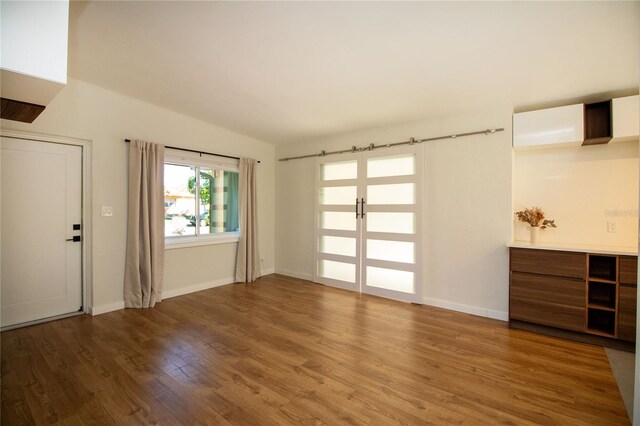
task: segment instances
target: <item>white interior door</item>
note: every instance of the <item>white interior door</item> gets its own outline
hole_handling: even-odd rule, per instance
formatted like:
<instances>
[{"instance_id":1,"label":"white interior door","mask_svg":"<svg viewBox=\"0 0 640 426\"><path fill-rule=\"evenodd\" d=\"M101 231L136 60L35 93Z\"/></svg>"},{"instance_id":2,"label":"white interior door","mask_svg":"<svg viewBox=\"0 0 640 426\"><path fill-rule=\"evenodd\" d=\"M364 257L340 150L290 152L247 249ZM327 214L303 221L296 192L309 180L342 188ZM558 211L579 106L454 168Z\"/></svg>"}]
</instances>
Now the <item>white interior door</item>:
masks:
<instances>
[{"instance_id":1,"label":"white interior door","mask_svg":"<svg viewBox=\"0 0 640 426\"><path fill-rule=\"evenodd\" d=\"M420 272L421 232L421 151L419 146L408 146L326 158L322 157L317 160L317 186L315 274L314 281L341 288L417 303L421 303L421 276Z\"/></svg>"},{"instance_id":2,"label":"white interior door","mask_svg":"<svg viewBox=\"0 0 640 426\"><path fill-rule=\"evenodd\" d=\"M420 149L417 145L367 152L363 153L362 169L364 177L362 182L365 203L362 212L362 259L361 268L363 292L410 302L421 303L421 278L420 269L421 237L421 185L422 178Z\"/></svg>"},{"instance_id":3,"label":"white interior door","mask_svg":"<svg viewBox=\"0 0 640 426\"><path fill-rule=\"evenodd\" d=\"M320 158L317 162L316 172L317 176L315 242L316 243L314 281L340 288L356 291L360 290L360 239L361 221L356 218L356 201L362 197L359 191L359 168L360 155L347 154L331 160Z\"/></svg>"},{"instance_id":4,"label":"white interior door","mask_svg":"<svg viewBox=\"0 0 640 426\"><path fill-rule=\"evenodd\" d=\"M6 327L80 311L82 307L82 244L80 240L82 209L82 147L2 137L1 142L1 301L1 326Z\"/></svg>"}]
</instances>

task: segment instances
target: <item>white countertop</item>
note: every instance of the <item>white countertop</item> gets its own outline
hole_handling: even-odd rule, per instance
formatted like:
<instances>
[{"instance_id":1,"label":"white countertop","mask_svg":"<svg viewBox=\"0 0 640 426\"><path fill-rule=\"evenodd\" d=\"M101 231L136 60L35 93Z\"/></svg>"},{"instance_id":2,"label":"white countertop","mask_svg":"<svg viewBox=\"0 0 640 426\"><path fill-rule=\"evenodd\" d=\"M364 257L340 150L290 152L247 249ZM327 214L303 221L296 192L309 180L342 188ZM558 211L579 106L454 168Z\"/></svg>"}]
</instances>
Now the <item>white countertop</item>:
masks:
<instances>
[{"instance_id":1,"label":"white countertop","mask_svg":"<svg viewBox=\"0 0 640 426\"><path fill-rule=\"evenodd\" d=\"M638 247L623 247L609 246L587 245L578 244L556 243L542 243L532 244L526 241L514 241L507 244L508 247L533 249L548 250L567 251L591 253L617 255L630 255L634 256L638 255Z\"/></svg>"}]
</instances>

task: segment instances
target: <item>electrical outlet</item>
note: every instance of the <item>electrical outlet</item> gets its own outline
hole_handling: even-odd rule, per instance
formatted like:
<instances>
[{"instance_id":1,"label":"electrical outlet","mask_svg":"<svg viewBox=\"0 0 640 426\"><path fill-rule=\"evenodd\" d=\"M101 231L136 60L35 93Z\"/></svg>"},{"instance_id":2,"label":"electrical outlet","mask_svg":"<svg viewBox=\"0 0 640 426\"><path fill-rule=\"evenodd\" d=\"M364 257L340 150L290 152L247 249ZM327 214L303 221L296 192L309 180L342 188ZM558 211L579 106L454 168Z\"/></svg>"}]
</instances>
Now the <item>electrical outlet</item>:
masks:
<instances>
[{"instance_id":1,"label":"electrical outlet","mask_svg":"<svg viewBox=\"0 0 640 426\"><path fill-rule=\"evenodd\" d=\"M617 231L617 223L614 221L611 220L607 221L607 232L610 233L616 233Z\"/></svg>"},{"instance_id":2,"label":"electrical outlet","mask_svg":"<svg viewBox=\"0 0 640 426\"><path fill-rule=\"evenodd\" d=\"M101 215L104 217L109 217L113 216L113 207L111 206L102 206L101 209Z\"/></svg>"}]
</instances>

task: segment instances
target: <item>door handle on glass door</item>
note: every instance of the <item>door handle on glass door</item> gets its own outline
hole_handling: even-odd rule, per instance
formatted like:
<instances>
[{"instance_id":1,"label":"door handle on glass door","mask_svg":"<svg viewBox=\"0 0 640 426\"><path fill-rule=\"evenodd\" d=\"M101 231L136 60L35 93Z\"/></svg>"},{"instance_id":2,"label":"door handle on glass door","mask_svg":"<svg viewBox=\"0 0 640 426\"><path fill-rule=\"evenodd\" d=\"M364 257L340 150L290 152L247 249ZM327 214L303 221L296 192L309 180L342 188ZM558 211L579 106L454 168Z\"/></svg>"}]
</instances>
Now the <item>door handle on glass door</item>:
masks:
<instances>
[{"instance_id":1,"label":"door handle on glass door","mask_svg":"<svg viewBox=\"0 0 640 426\"><path fill-rule=\"evenodd\" d=\"M364 210L365 205L365 201L364 198L361 198L361 218L364 218L365 214L365 208Z\"/></svg>"},{"instance_id":2,"label":"door handle on glass door","mask_svg":"<svg viewBox=\"0 0 640 426\"><path fill-rule=\"evenodd\" d=\"M358 198L356 198L355 210L356 218L356 220L359 216L358 210L359 202Z\"/></svg>"}]
</instances>

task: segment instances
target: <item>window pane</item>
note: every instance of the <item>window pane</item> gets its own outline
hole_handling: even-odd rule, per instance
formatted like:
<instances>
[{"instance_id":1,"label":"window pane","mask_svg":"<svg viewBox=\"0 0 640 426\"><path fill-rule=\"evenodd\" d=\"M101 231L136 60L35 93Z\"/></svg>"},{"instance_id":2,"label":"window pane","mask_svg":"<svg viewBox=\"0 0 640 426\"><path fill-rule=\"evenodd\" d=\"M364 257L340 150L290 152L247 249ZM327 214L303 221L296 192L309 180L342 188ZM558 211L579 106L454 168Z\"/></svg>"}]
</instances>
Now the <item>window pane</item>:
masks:
<instances>
[{"instance_id":1,"label":"window pane","mask_svg":"<svg viewBox=\"0 0 640 426\"><path fill-rule=\"evenodd\" d=\"M354 186L345 186L343 187L328 187L320 188L319 192L320 204L329 205L327 204L340 205L355 205L355 201L357 196L357 188Z\"/></svg>"},{"instance_id":2,"label":"window pane","mask_svg":"<svg viewBox=\"0 0 640 426\"><path fill-rule=\"evenodd\" d=\"M373 259L409 263L414 263L414 242L409 242L378 240L369 239L367 242L367 258Z\"/></svg>"},{"instance_id":3,"label":"window pane","mask_svg":"<svg viewBox=\"0 0 640 426\"><path fill-rule=\"evenodd\" d=\"M348 256L356 256L356 242L355 238L340 237L330 236L320 236L320 252L325 253L341 255Z\"/></svg>"},{"instance_id":4,"label":"window pane","mask_svg":"<svg viewBox=\"0 0 640 426\"><path fill-rule=\"evenodd\" d=\"M354 264L349 264L345 263L326 260L319 260L319 276L354 283L355 281L355 273L356 269Z\"/></svg>"},{"instance_id":5,"label":"window pane","mask_svg":"<svg viewBox=\"0 0 640 426\"><path fill-rule=\"evenodd\" d=\"M411 183L404 183L402 184L373 185L367 186L367 203L372 205L385 204L415 204L415 184Z\"/></svg>"},{"instance_id":6,"label":"window pane","mask_svg":"<svg viewBox=\"0 0 640 426\"><path fill-rule=\"evenodd\" d=\"M164 169L165 216L165 236L172 236L195 235L195 222L194 217L196 209L195 186L195 168L188 166L165 164Z\"/></svg>"},{"instance_id":7,"label":"window pane","mask_svg":"<svg viewBox=\"0 0 640 426\"><path fill-rule=\"evenodd\" d=\"M353 179L357 179L357 160L352 161L320 164L320 179L325 181L332 180Z\"/></svg>"},{"instance_id":8,"label":"window pane","mask_svg":"<svg viewBox=\"0 0 640 426\"><path fill-rule=\"evenodd\" d=\"M199 218L200 226L200 234L206 234L228 232L233 232L238 230L238 172L200 168L200 214Z\"/></svg>"},{"instance_id":9,"label":"window pane","mask_svg":"<svg viewBox=\"0 0 640 426\"><path fill-rule=\"evenodd\" d=\"M414 233L414 213L396 212L372 212L366 214L367 226L367 231L372 232L406 233L410 234Z\"/></svg>"},{"instance_id":10,"label":"window pane","mask_svg":"<svg viewBox=\"0 0 640 426\"><path fill-rule=\"evenodd\" d=\"M369 286L408 293L413 293L414 272L402 271L377 267L367 266L366 271L366 275L367 285Z\"/></svg>"},{"instance_id":11,"label":"window pane","mask_svg":"<svg viewBox=\"0 0 640 426\"><path fill-rule=\"evenodd\" d=\"M371 178L378 177L413 175L415 172L415 156L412 154L408 155L379 158L371 158L367 160L367 177Z\"/></svg>"},{"instance_id":12,"label":"window pane","mask_svg":"<svg viewBox=\"0 0 640 426\"><path fill-rule=\"evenodd\" d=\"M347 230L356 231L356 223L355 212L320 212L320 227L323 229Z\"/></svg>"}]
</instances>

